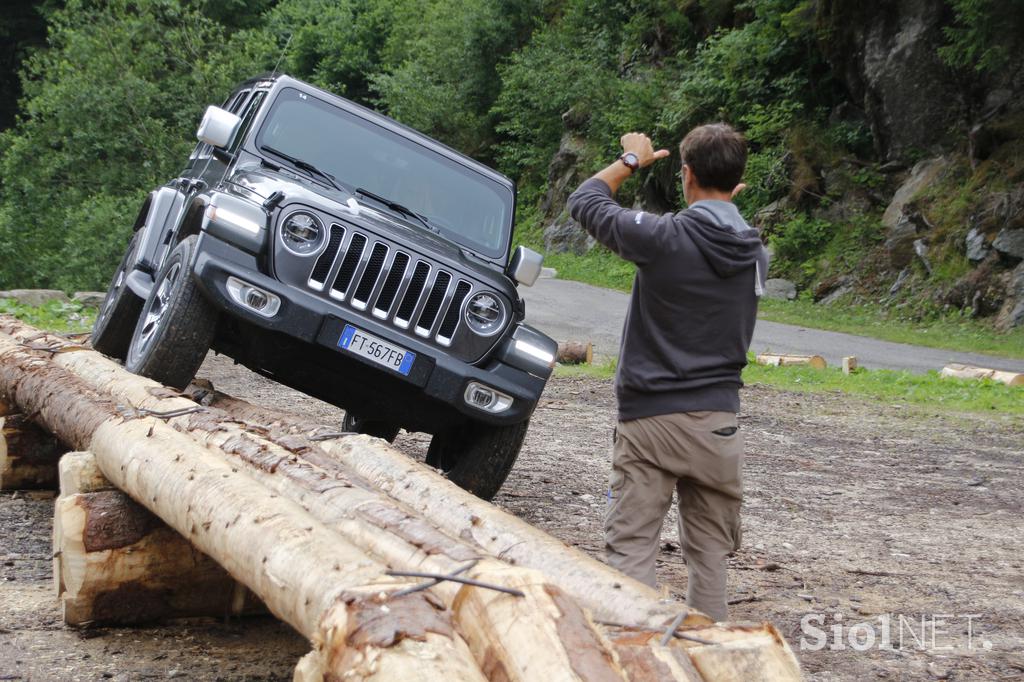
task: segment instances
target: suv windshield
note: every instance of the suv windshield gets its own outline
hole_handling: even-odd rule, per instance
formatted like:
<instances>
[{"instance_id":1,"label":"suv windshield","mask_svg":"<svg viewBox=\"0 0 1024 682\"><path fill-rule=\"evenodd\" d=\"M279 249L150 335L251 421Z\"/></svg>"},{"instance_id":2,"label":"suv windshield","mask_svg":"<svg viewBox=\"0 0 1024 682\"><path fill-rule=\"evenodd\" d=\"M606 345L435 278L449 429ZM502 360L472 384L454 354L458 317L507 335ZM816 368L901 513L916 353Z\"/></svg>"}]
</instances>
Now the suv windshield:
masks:
<instances>
[{"instance_id":1,"label":"suv windshield","mask_svg":"<svg viewBox=\"0 0 1024 682\"><path fill-rule=\"evenodd\" d=\"M350 189L363 188L426 217L430 224L450 239L490 257L502 257L505 253L513 199L510 189L411 140L402 137L372 122L294 88L284 88L277 97L257 136L257 147L269 147L314 165Z\"/></svg>"}]
</instances>

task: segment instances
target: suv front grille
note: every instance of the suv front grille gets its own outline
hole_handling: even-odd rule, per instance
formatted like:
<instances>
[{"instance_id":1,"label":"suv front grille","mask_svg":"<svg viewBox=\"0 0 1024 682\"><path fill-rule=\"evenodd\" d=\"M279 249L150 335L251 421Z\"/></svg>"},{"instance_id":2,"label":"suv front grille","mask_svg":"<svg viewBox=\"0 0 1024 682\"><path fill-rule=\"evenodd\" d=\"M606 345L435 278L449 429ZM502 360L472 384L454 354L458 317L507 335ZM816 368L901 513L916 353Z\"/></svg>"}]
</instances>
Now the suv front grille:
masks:
<instances>
[{"instance_id":1,"label":"suv front grille","mask_svg":"<svg viewBox=\"0 0 1024 682\"><path fill-rule=\"evenodd\" d=\"M473 288L471 283L435 266L426 260L392 248L387 243L354 230L347 230L339 224L332 224L327 246L309 272L307 287L322 292L333 275L329 296L358 310L370 310L375 318L387 320L400 329L412 328L418 336L434 339L440 345L449 346L461 321L462 304Z\"/></svg>"}]
</instances>

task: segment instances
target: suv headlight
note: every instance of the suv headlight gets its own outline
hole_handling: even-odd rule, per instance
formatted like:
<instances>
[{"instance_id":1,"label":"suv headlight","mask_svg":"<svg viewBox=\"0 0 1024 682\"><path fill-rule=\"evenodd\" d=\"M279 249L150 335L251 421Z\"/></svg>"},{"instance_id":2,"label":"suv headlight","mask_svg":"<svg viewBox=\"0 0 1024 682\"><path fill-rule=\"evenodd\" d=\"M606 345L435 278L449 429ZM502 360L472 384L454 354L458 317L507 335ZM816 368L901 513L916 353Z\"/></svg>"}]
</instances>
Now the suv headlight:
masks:
<instances>
[{"instance_id":1,"label":"suv headlight","mask_svg":"<svg viewBox=\"0 0 1024 682\"><path fill-rule=\"evenodd\" d=\"M471 297L466 307L465 318L468 325L475 333L484 336L489 336L498 332L504 325L506 317L505 307L501 301L496 295L485 292L480 292Z\"/></svg>"},{"instance_id":2,"label":"suv headlight","mask_svg":"<svg viewBox=\"0 0 1024 682\"><path fill-rule=\"evenodd\" d=\"M324 242L326 231L320 219L311 213L304 211L296 211L287 216L282 224L281 231L282 240L287 249L298 255L308 255L317 252Z\"/></svg>"}]
</instances>

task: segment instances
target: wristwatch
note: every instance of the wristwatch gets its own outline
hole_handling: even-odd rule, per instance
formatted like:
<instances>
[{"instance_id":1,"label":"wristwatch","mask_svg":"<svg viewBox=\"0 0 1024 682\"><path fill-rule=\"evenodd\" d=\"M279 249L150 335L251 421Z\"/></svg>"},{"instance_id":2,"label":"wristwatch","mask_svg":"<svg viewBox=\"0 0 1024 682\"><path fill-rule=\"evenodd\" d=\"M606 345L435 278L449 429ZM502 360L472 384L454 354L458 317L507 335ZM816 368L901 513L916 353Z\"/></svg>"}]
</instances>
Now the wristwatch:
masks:
<instances>
[{"instance_id":1,"label":"wristwatch","mask_svg":"<svg viewBox=\"0 0 1024 682\"><path fill-rule=\"evenodd\" d=\"M630 152L624 152L618 159L632 171L630 172L636 172L640 167L639 157L634 153Z\"/></svg>"}]
</instances>

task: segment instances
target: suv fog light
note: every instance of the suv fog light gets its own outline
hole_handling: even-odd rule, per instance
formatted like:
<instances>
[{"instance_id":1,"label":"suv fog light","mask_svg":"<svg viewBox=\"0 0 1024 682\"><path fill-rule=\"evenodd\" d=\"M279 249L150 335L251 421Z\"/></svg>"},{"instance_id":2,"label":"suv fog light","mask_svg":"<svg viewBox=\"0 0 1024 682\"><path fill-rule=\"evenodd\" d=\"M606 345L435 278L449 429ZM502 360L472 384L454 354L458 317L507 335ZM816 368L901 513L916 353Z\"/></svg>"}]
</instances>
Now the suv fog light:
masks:
<instances>
[{"instance_id":1,"label":"suv fog light","mask_svg":"<svg viewBox=\"0 0 1024 682\"><path fill-rule=\"evenodd\" d=\"M512 405L513 397L477 382L469 382L464 395L465 402L472 407L491 413L499 413L508 409Z\"/></svg>"},{"instance_id":2,"label":"suv fog light","mask_svg":"<svg viewBox=\"0 0 1024 682\"><path fill-rule=\"evenodd\" d=\"M226 282L228 292L234 302L265 317L273 317L278 311L280 307L280 301L279 297L233 277L229 277Z\"/></svg>"}]
</instances>

